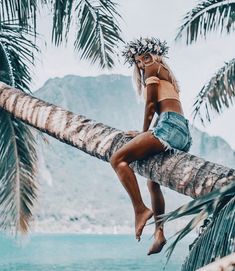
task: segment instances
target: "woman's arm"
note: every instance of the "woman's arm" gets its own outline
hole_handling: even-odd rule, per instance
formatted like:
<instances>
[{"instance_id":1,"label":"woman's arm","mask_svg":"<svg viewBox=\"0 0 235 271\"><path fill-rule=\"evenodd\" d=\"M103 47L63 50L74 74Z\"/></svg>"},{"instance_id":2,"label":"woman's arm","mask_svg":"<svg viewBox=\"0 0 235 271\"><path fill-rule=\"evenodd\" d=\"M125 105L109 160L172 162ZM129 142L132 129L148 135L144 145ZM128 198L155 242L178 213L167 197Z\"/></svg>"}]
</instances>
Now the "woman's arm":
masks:
<instances>
[{"instance_id":1,"label":"woman's arm","mask_svg":"<svg viewBox=\"0 0 235 271\"><path fill-rule=\"evenodd\" d=\"M149 131L148 130L149 128L153 118L155 111L155 104L157 100L157 90L158 84L156 83L152 83L147 86L147 96L145 106L144 121L143 128L143 132Z\"/></svg>"},{"instance_id":2,"label":"woman's arm","mask_svg":"<svg viewBox=\"0 0 235 271\"><path fill-rule=\"evenodd\" d=\"M143 132L149 131L148 130L149 128L155 112L156 112L155 107L156 109L157 98L157 94L158 82L153 83L147 84L147 94L145 106L144 121L143 128ZM158 67L157 63L153 63L152 65L145 67L144 72L144 74L145 82L149 77L156 76Z\"/></svg>"}]
</instances>

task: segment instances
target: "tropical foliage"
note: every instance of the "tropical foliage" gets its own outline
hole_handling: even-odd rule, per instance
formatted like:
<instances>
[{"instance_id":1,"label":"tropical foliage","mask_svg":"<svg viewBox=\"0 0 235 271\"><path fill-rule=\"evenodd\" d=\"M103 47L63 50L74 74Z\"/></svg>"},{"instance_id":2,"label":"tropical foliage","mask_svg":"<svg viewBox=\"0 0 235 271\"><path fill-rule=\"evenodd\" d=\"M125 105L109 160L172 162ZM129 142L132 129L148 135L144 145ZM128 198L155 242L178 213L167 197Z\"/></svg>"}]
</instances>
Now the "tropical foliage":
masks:
<instances>
[{"instance_id":1,"label":"tropical foliage","mask_svg":"<svg viewBox=\"0 0 235 271\"><path fill-rule=\"evenodd\" d=\"M187 13L176 37L176 42L186 36L186 44L191 44L197 41L199 37L207 38L208 34L211 32L217 32L230 34L234 30L235 14L235 1L221 0L208 0L204 1L200 1L195 8L194 8ZM235 59L232 59L219 69L206 85L203 87L198 95L194 104L194 118L198 115L203 123L206 120L210 122L213 112L221 113L226 108L231 107L233 104L235 96Z\"/></svg>"},{"instance_id":2,"label":"tropical foliage","mask_svg":"<svg viewBox=\"0 0 235 271\"><path fill-rule=\"evenodd\" d=\"M70 31L72 22L73 22L72 18L75 18L75 22L76 30L74 44L75 50L81 53L81 58L90 59L92 63L97 62L97 60L102 68L108 67L109 68L113 67L114 63L113 57L118 42L122 41L121 36L121 31L118 25L118 19L120 16L117 10L118 6L114 1L108 0L81 0L77 1L67 0L57 0L51 1L47 0L51 7L53 15L53 20L52 39L55 44L58 45L62 42L64 37L68 40L68 35Z\"/></svg>"},{"instance_id":3,"label":"tropical foliage","mask_svg":"<svg viewBox=\"0 0 235 271\"><path fill-rule=\"evenodd\" d=\"M210 80L210 82L203 87L197 96L194 105L194 119L198 113L198 115L203 123L206 118L210 123L211 117L212 112L210 112L210 106L219 114L223 113L223 109L231 107L234 104L235 98L235 58L229 62L224 65Z\"/></svg>"},{"instance_id":4,"label":"tropical foliage","mask_svg":"<svg viewBox=\"0 0 235 271\"><path fill-rule=\"evenodd\" d=\"M185 264L184 270L194 270L195 266L191 262L197 263L197 268L209 263L213 260L214 254L209 254L210 250L216 251L217 256L225 256L235 250L233 242L235 235L235 215L234 206L235 182L232 183L208 194L200 197L169 213L161 216L159 220L163 223L183 217L188 216L194 216L185 227L175 234L176 238L167 250L168 261L177 243L185 236L203 221L203 224L200 228L200 232L199 236L190 247L190 250L193 251ZM221 233L216 237L219 241L216 248L212 245L215 240L215 235L219 232ZM197 260L199 252L203 254L207 251L207 257L199 257L201 262ZM204 232L208 233L206 238Z\"/></svg>"},{"instance_id":5,"label":"tropical foliage","mask_svg":"<svg viewBox=\"0 0 235 271\"><path fill-rule=\"evenodd\" d=\"M181 239L204 220L203 225L200 227L201 231L199 236L190 247L190 254L186 260L182 268L183 271L192 271L209 263L220 257L230 254L235 251L234 241L235 237L235 221L234 204L235 186L234 181L230 185L226 186L197 199L168 214L162 216L161 221L164 222L188 215L195 215L191 221L180 231L176 235L175 240L168 249L168 260L176 245ZM190 44L197 41L199 36L206 38L211 31L217 31L230 33L233 29L235 18L235 1L207 0L209 1L201 1L196 7L186 14L183 25L181 26L175 40L182 39L186 34L186 44ZM233 104L235 95L235 59L233 59L225 64L202 89L198 95L194 104L194 116L195 118L198 114L203 124L205 120L211 121L211 113L214 111L218 113L222 112L224 108L228 108Z\"/></svg>"},{"instance_id":6,"label":"tropical foliage","mask_svg":"<svg viewBox=\"0 0 235 271\"><path fill-rule=\"evenodd\" d=\"M92 63L96 62L99 63L102 68L111 68L114 64L114 56L115 56L118 43L122 42L121 33L119 26L119 20L121 17L118 11L118 6L116 2L111 0L46 0L36 1L28 0L24 1L8 0L2 0L0 3L0 25L4 25L6 23L12 23L17 24L26 30L28 28L34 31L36 36L37 27L36 23L39 9L44 8L50 9L50 14L53 18L52 33L52 40L55 45L60 45L63 41L68 41L69 34L71 29L75 29L74 46L75 50L80 53L81 58L90 59Z\"/></svg>"},{"instance_id":7,"label":"tropical foliage","mask_svg":"<svg viewBox=\"0 0 235 271\"><path fill-rule=\"evenodd\" d=\"M106 67L111 68L114 64L115 49L117 46L118 42L122 41L120 31L118 24L119 13L117 11L117 5L114 1L108 0L96 0L91 1L85 0L74 1L70 0L46 0L36 1L28 0L24 1L8 0L2 0L0 3L0 80L25 92L30 92L29 86L31 82L31 72L35 57L35 53L40 53L36 43L38 35L37 32L37 23L38 10L42 8L47 8L53 17L52 34L52 42L57 46L61 44L63 40L68 41L69 33L74 20L76 32L74 43L75 50L79 52L81 58L90 59L91 63L98 62L102 69ZM0 223L0 228L12 232L26 232L32 215L33 208L37 193L37 184L36 180L37 172L37 164L36 143L31 128L4 110L0 108L0 212L1 216Z\"/></svg>"},{"instance_id":8,"label":"tropical foliage","mask_svg":"<svg viewBox=\"0 0 235 271\"><path fill-rule=\"evenodd\" d=\"M235 235L235 211L234 207L235 203L235 196L234 198L235 189L233 189L233 194L226 196L221 203L212 215L211 218L205 221L205 226L200 228L200 234L196 241L191 245L190 250L190 254L186 260L182 267L182 271L189 271L195 270L219 259L232 254L235 250L235 245L234 241ZM222 269L218 267L218 271ZM233 271L233 268L228 269Z\"/></svg>"},{"instance_id":9,"label":"tropical foliage","mask_svg":"<svg viewBox=\"0 0 235 271\"><path fill-rule=\"evenodd\" d=\"M36 166L37 158L34 137L31 130L28 126L12 116L7 112L0 108L0 181L0 212L1 216L0 227L5 230L26 232L28 229L28 224L32 215L32 209L34 201L36 197L36 182L35 182L37 170ZM24 30L24 27L20 27L16 24L5 23L1 25L0 38L0 74L1 80L8 83L13 86L25 91L29 91L29 84L31 79L29 71L30 64L33 64L33 56L31 52L38 49L26 36L31 34L29 29Z\"/></svg>"}]
</instances>

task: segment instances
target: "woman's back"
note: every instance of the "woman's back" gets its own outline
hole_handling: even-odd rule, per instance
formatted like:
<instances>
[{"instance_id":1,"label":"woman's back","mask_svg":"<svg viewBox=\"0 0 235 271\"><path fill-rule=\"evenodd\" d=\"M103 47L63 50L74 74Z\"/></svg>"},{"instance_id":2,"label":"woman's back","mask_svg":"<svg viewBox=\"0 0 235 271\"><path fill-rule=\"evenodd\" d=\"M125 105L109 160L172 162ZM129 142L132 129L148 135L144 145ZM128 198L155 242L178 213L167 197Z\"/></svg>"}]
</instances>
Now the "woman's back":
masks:
<instances>
[{"instance_id":1,"label":"woman's back","mask_svg":"<svg viewBox=\"0 0 235 271\"><path fill-rule=\"evenodd\" d=\"M155 105L155 110L157 114L159 114L163 112L175 112L179 113L183 115L183 111L180 100L179 95L179 93L175 88L172 83L166 80L159 80L159 83L156 88L156 99L157 100L153 101ZM145 87L143 92L143 96L146 101L147 98L147 87Z\"/></svg>"},{"instance_id":2,"label":"woman's back","mask_svg":"<svg viewBox=\"0 0 235 271\"><path fill-rule=\"evenodd\" d=\"M166 80L159 80L159 82L158 86L156 90L156 96L157 102L164 101L162 100L168 99L172 99L180 101L179 97L179 93L175 88L172 83ZM147 98L147 88L146 86L143 93L145 101Z\"/></svg>"}]
</instances>

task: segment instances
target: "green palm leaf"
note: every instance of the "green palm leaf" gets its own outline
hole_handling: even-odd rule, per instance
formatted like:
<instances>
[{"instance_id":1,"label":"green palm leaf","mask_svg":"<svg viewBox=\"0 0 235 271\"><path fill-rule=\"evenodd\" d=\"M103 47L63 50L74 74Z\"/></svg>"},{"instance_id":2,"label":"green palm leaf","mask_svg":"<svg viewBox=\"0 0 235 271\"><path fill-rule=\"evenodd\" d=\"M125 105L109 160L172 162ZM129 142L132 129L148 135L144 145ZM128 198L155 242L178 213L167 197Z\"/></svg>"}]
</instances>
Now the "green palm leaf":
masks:
<instances>
[{"instance_id":1,"label":"green palm leaf","mask_svg":"<svg viewBox=\"0 0 235 271\"><path fill-rule=\"evenodd\" d=\"M196 215L186 226L175 234L176 238L174 242L171 244L167 250L167 256L168 261L176 245L180 240L197 226L201 221L210 216L215 218L225 204L234 197L235 193L235 182L233 182L227 186L223 187L212 192L208 194L194 200L173 211L163 215L159 216L158 222L165 223L168 221L174 220L181 217L189 215Z\"/></svg>"},{"instance_id":2,"label":"green palm leaf","mask_svg":"<svg viewBox=\"0 0 235 271\"><path fill-rule=\"evenodd\" d=\"M28 230L29 223L32 217L32 212L36 196L36 166L37 158L35 146L35 141L30 128L26 125L12 116L1 108L0 111L0 215L0 229L17 233L18 231L25 232ZM0 81L7 83L25 91L29 91L29 84L31 80L30 73L30 67L33 63L34 58L33 51L38 49L31 41L30 37L26 38L23 33L29 34L28 30L13 24L1 25L0 32Z\"/></svg>"},{"instance_id":3,"label":"green palm leaf","mask_svg":"<svg viewBox=\"0 0 235 271\"><path fill-rule=\"evenodd\" d=\"M75 44L75 49L81 52L81 58L91 59L91 64L98 61L102 69L106 67L110 68L114 66L114 62L111 55L115 54L115 48L117 48L117 43L122 41L121 36L121 32L119 27L116 22L115 17L117 13L115 10L116 5L111 1L93 1L81 0L78 4L75 9L77 13L78 19L77 26L78 24L78 30L76 36Z\"/></svg>"},{"instance_id":4,"label":"green palm leaf","mask_svg":"<svg viewBox=\"0 0 235 271\"><path fill-rule=\"evenodd\" d=\"M224 257L224 256L232 254L235 250L234 238L235 238L235 197L233 196L229 201L224 203L219 210L217 214L213 216L213 219L207 220L205 225L200 228L200 232L198 237L190 247L190 253L182 267L182 271L193 271L210 263L216 260L215 259Z\"/></svg>"},{"instance_id":5,"label":"green palm leaf","mask_svg":"<svg viewBox=\"0 0 235 271\"><path fill-rule=\"evenodd\" d=\"M211 115L213 111L218 113L218 114L222 113L225 108L229 108L234 103L235 93L235 58L229 62L224 65L211 79L201 90L197 96L193 107L194 119L198 115L203 124L206 118L210 123L211 119Z\"/></svg>"},{"instance_id":6,"label":"green palm leaf","mask_svg":"<svg viewBox=\"0 0 235 271\"><path fill-rule=\"evenodd\" d=\"M198 2L198 5L189 12L188 12L184 18L184 22L180 28L176 37L176 41L182 38L185 33L186 35L186 43L189 44L196 41L199 36L206 37L209 32L219 30L221 33L225 31L228 33L230 33L235 20L235 1L219 0L209 0L205 1Z\"/></svg>"},{"instance_id":7,"label":"green palm leaf","mask_svg":"<svg viewBox=\"0 0 235 271\"><path fill-rule=\"evenodd\" d=\"M11 75L8 79L12 81L3 81L20 89L29 91L29 85L31 81L30 70L34 63L34 53L39 51L39 50L33 41L34 36L34 32L28 28L18 26L17 24L9 23L4 24L0 25L0 41L2 50L2 53L6 55L6 59L2 65L9 68L1 71L7 73L8 75L8 71ZM7 80L7 77L4 79Z\"/></svg>"},{"instance_id":8,"label":"green palm leaf","mask_svg":"<svg viewBox=\"0 0 235 271\"><path fill-rule=\"evenodd\" d=\"M53 8L52 13L53 11L53 22L52 37L52 41L54 41L56 45L62 44L61 43L64 36L67 40L70 27L72 18L73 6L73 2L75 1L69 0L55 0L53 4Z\"/></svg>"},{"instance_id":9,"label":"green palm leaf","mask_svg":"<svg viewBox=\"0 0 235 271\"><path fill-rule=\"evenodd\" d=\"M36 196L36 184L35 180L36 176L36 163L37 159L35 147L35 140L29 128L19 120L15 119L2 109L0 109L0 161L1 165L0 170L0 213L1 215L0 226L2 230L13 232L27 232L30 220L32 217L32 212Z\"/></svg>"},{"instance_id":10,"label":"green palm leaf","mask_svg":"<svg viewBox=\"0 0 235 271\"><path fill-rule=\"evenodd\" d=\"M118 25L118 21L117 19L120 15L117 10L117 5L114 1L108 0L94 0L90 1L86 0L73 1L61 0L50 1L52 5L53 21L52 39L56 46L57 45L61 45L64 36L67 43L68 36L71 26L73 14L76 14L74 22L76 26L76 31L77 31L74 43L75 50L81 53L81 58L90 59L92 63L98 62L102 69L106 67L110 68L113 67L114 63L113 57L116 53L117 43L123 41L121 37L121 31Z\"/></svg>"},{"instance_id":11,"label":"green palm leaf","mask_svg":"<svg viewBox=\"0 0 235 271\"><path fill-rule=\"evenodd\" d=\"M12 22L16 23L20 26L25 27L30 25L32 26L33 24L35 31L36 29L36 16L37 4L37 0L26 0L22 1L16 0L1 0L0 3L0 23L1 25L11 21Z\"/></svg>"}]
</instances>

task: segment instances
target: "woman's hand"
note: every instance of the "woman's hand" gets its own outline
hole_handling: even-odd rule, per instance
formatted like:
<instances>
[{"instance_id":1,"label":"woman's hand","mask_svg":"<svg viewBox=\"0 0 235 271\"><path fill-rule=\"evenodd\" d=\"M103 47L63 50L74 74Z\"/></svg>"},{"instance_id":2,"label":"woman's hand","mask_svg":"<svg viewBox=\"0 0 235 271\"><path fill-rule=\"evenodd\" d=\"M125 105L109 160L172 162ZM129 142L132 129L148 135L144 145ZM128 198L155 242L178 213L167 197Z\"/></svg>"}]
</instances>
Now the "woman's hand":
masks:
<instances>
[{"instance_id":1,"label":"woman's hand","mask_svg":"<svg viewBox=\"0 0 235 271\"><path fill-rule=\"evenodd\" d=\"M136 131L127 131L123 133L128 136L134 137L141 133L142 132Z\"/></svg>"}]
</instances>

